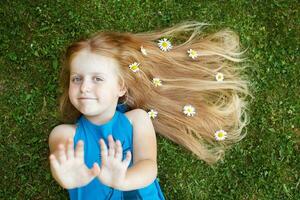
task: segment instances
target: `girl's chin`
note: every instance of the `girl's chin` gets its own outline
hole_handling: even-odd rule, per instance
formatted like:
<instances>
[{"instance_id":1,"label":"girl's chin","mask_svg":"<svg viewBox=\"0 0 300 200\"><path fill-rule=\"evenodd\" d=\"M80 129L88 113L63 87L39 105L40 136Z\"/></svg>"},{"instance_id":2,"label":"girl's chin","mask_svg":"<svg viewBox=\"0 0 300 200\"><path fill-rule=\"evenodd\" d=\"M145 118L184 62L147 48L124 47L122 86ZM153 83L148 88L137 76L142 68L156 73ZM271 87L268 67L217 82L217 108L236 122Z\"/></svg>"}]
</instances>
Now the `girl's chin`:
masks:
<instances>
[{"instance_id":1,"label":"girl's chin","mask_svg":"<svg viewBox=\"0 0 300 200\"><path fill-rule=\"evenodd\" d=\"M95 109L81 109L81 113L85 114L86 115L96 115Z\"/></svg>"},{"instance_id":2,"label":"girl's chin","mask_svg":"<svg viewBox=\"0 0 300 200\"><path fill-rule=\"evenodd\" d=\"M98 112L95 112L96 109L88 108L86 109L82 108L78 110L83 114L87 116L92 116L97 115Z\"/></svg>"}]
</instances>

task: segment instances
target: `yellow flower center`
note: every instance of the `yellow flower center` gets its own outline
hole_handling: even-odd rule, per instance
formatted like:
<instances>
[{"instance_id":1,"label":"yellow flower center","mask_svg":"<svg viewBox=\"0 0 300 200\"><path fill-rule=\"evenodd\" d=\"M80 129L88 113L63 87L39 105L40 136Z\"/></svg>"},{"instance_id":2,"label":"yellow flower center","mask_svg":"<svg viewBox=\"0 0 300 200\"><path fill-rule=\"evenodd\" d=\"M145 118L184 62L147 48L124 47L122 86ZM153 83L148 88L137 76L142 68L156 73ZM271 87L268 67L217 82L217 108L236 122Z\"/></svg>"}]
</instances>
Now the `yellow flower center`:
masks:
<instances>
[{"instance_id":1,"label":"yellow flower center","mask_svg":"<svg viewBox=\"0 0 300 200\"><path fill-rule=\"evenodd\" d=\"M137 65L133 65L131 68L134 70L135 70L139 67Z\"/></svg>"},{"instance_id":2,"label":"yellow flower center","mask_svg":"<svg viewBox=\"0 0 300 200\"><path fill-rule=\"evenodd\" d=\"M155 114L156 115L154 111L150 111L149 113L150 117L155 118Z\"/></svg>"},{"instance_id":3,"label":"yellow flower center","mask_svg":"<svg viewBox=\"0 0 300 200\"><path fill-rule=\"evenodd\" d=\"M162 46L166 48L168 45L165 41L164 43L163 41Z\"/></svg>"},{"instance_id":4,"label":"yellow flower center","mask_svg":"<svg viewBox=\"0 0 300 200\"><path fill-rule=\"evenodd\" d=\"M218 137L223 137L224 135L221 131L219 134L218 132Z\"/></svg>"}]
</instances>

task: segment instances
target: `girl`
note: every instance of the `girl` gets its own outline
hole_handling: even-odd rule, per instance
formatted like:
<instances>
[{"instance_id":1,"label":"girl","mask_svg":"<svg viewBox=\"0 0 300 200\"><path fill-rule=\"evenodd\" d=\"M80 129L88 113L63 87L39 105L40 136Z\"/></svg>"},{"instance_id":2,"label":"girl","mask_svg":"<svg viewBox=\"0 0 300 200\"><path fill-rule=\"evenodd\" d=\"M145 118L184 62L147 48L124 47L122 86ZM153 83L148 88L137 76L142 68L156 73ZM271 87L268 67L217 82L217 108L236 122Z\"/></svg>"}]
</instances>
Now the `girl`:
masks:
<instances>
[{"instance_id":1,"label":"girl","mask_svg":"<svg viewBox=\"0 0 300 200\"><path fill-rule=\"evenodd\" d=\"M243 60L238 36L232 31L227 29L208 35L201 34L201 29L205 24L191 21L182 23L160 31L144 33L135 33L99 32L89 38L73 43L67 50L61 74L62 95L60 99L60 108L62 120L66 123L58 126L51 131L49 138L51 171L54 178L60 185L68 190L71 199L165 199L157 179L156 138L155 131L174 142L183 146L192 152L200 159L211 165L216 162L224 156L224 150L243 138L242 129L249 121L246 114L246 97L249 93L247 80L242 73L244 67L233 64ZM190 36L185 33L193 31Z\"/></svg>"}]
</instances>

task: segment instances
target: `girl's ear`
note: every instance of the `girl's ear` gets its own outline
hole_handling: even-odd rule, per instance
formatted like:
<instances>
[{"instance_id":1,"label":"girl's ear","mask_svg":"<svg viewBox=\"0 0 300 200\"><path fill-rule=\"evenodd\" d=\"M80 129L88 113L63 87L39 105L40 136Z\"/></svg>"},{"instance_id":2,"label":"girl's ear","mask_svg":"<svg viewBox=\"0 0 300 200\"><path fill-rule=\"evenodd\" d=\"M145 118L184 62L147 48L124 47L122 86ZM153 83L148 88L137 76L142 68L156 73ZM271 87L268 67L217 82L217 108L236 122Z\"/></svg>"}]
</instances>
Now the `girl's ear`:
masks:
<instances>
[{"instance_id":1,"label":"girl's ear","mask_svg":"<svg viewBox=\"0 0 300 200\"><path fill-rule=\"evenodd\" d=\"M119 97L125 96L124 95L126 92L126 90L120 90Z\"/></svg>"},{"instance_id":2,"label":"girl's ear","mask_svg":"<svg viewBox=\"0 0 300 200\"><path fill-rule=\"evenodd\" d=\"M119 93L119 97L121 97L126 93L127 89L125 85L126 84L123 84L120 89Z\"/></svg>"}]
</instances>

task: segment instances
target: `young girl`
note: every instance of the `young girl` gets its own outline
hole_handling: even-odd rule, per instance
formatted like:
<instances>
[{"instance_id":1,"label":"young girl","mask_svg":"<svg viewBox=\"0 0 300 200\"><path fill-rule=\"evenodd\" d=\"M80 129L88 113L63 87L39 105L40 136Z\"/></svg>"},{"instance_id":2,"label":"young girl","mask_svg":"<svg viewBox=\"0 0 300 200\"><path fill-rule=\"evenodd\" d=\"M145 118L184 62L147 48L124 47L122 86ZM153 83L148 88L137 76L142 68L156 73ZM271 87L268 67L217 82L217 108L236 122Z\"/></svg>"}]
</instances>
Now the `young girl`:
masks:
<instances>
[{"instance_id":1,"label":"young girl","mask_svg":"<svg viewBox=\"0 0 300 200\"><path fill-rule=\"evenodd\" d=\"M183 146L192 152L200 159L210 164L215 163L224 156L224 150L243 138L246 134L241 134L243 127L249 122L245 111L247 103L245 99L249 94L247 81L242 72L243 67L234 63L243 61L238 36L232 31L227 29L208 35L201 34L201 28L205 25L197 22L185 22L160 31L143 33L98 32L89 38L73 43L67 50L61 74L62 95L60 99L60 108L63 124L55 127L50 134L49 138L51 171L54 178L60 185L68 190L71 199L165 199L157 179L157 155L155 131L165 137ZM185 33L193 31L190 36Z\"/></svg>"}]
</instances>

